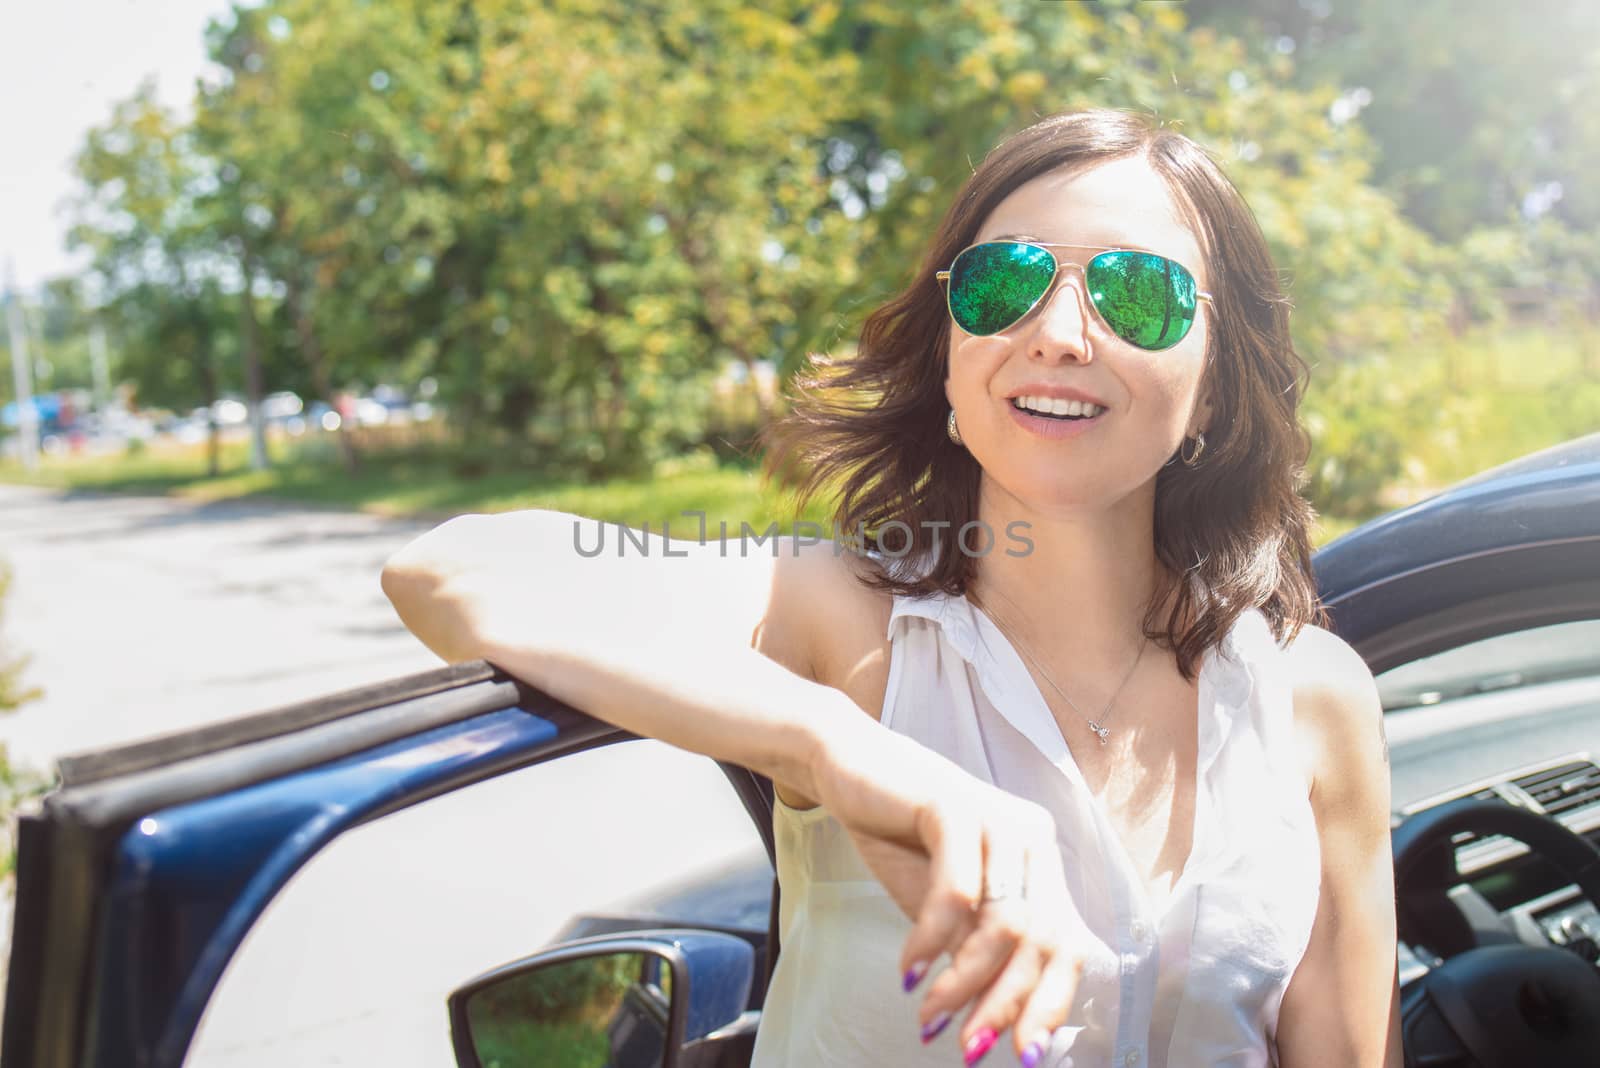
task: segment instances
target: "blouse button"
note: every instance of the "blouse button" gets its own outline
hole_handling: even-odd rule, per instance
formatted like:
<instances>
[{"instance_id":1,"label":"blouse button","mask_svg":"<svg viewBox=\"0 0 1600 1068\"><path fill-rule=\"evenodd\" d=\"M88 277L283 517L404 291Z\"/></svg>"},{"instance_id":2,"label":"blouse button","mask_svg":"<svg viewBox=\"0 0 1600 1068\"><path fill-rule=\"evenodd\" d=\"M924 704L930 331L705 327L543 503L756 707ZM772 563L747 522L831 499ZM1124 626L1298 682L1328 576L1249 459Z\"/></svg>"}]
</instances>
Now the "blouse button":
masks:
<instances>
[{"instance_id":1,"label":"blouse button","mask_svg":"<svg viewBox=\"0 0 1600 1068\"><path fill-rule=\"evenodd\" d=\"M1134 940L1141 942L1145 939L1146 929L1144 922L1134 920L1130 927L1130 932Z\"/></svg>"},{"instance_id":2,"label":"blouse button","mask_svg":"<svg viewBox=\"0 0 1600 1068\"><path fill-rule=\"evenodd\" d=\"M1140 1053L1138 1049L1130 1049L1124 1057L1124 1062L1131 1068L1139 1063L1140 1057Z\"/></svg>"}]
</instances>

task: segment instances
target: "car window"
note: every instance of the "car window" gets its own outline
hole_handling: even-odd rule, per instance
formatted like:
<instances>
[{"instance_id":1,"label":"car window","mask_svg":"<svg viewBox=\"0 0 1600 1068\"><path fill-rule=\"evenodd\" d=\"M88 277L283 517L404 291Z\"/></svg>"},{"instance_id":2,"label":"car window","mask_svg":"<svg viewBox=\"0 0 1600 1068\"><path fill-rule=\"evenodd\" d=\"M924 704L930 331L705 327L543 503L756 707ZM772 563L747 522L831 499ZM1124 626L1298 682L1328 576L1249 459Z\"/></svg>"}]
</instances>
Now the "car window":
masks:
<instances>
[{"instance_id":1,"label":"car window","mask_svg":"<svg viewBox=\"0 0 1600 1068\"><path fill-rule=\"evenodd\" d=\"M621 912L665 885L681 896L685 883L767 863L760 835L715 762L652 740L634 740L563 758L457 791L367 824L336 840L292 879L253 928L213 998L185 1064L242 1066L298 1064L452 1063L445 999L455 987L486 970L545 949L580 914Z\"/></svg>"},{"instance_id":2,"label":"car window","mask_svg":"<svg viewBox=\"0 0 1600 1068\"><path fill-rule=\"evenodd\" d=\"M1386 671L1376 679L1385 711L1424 705L1430 705L1467 696L1587 675L1600 675L1600 620L1581 620L1508 633L1463 645Z\"/></svg>"},{"instance_id":3,"label":"car window","mask_svg":"<svg viewBox=\"0 0 1600 1068\"><path fill-rule=\"evenodd\" d=\"M1466 644L1394 668L1377 676L1391 756L1393 805L1399 813L1508 780L1531 793L1545 788L1544 778L1551 778L1551 790L1596 774L1588 766L1600 753L1600 620L1588 619L1509 632Z\"/></svg>"}]
</instances>

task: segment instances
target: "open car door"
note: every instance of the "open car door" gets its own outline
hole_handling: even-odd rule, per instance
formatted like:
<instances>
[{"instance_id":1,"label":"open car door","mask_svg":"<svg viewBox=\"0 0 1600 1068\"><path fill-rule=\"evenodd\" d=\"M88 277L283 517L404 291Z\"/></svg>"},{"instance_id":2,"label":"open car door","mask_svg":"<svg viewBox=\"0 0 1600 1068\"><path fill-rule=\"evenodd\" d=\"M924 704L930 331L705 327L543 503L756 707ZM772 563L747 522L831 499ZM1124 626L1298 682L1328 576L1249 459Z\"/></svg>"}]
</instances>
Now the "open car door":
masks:
<instances>
[{"instance_id":1,"label":"open car door","mask_svg":"<svg viewBox=\"0 0 1600 1068\"><path fill-rule=\"evenodd\" d=\"M479 661L453 666L156 739L60 760L60 786L44 798L41 811L19 820L17 896L0 1053L3 1068L179 1068L194 1039L204 1011L251 926L297 871L338 836L364 823L508 772L635 737L574 710ZM741 768L723 766L772 856L769 782Z\"/></svg>"}]
</instances>

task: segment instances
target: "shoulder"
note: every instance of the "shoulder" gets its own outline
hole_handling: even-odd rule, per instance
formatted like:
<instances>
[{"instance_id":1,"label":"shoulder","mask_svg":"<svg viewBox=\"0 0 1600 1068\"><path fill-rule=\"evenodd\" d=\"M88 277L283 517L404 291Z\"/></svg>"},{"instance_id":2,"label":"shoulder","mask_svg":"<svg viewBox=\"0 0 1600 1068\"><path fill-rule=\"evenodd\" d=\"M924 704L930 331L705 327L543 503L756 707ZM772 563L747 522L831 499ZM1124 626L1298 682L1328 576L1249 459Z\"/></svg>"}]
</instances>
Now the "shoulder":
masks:
<instances>
[{"instance_id":1,"label":"shoulder","mask_svg":"<svg viewBox=\"0 0 1600 1068\"><path fill-rule=\"evenodd\" d=\"M1361 796L1381 789L1387 812L1388 758L1381 703L1372 673L1358 653L1343 639L1322 627L1307 624L1285 649L1285 661L1292 686L1296 732L1310 772L1311 795L1315 804L1368 807L1372 799Z\"/></svg>"},{"instance_id":2,"label":"shoulder","mask_svg":"<svg viewBox=\"0 0 1600 1068\"><path fill-rule=\"evenodd\" d=\"M835 542L805 544L783 542L775 564L766 614L752 635L751 646L799 675L847 694L865 713L876 716L881 708L887 671L886 633L893 596L865 585L862 578L879 569L872 560L843 549L835 553ZM780 800L796 809L812 809L818 802L786 787L777 788Z\"/></svg>"},{"instance_id":3,"label":"shoulder","mask_svg":"<svg viewBox=\"0 0 1600 1068\"><path fill-rule=\"evenodd\" d=\"M1302 704L1314 715L1342 720L1365 711L1375 712L1378 706L1376 686L1369 668L1357 652L1343 639L1329 630L1307 623L1285 647L1285 659L1294 689L1297 715Z\"/></svg>"},{"instance_id":4,"label":"shoulder","mask_svg":"<svg viewBox=\"0 0 1600 1068\"><path fill-rule=\"evenodd\" d=\"M878 572L876 562L827 540L811 543L784 540L779 546L765 615L752 636L752 646L805 677L836 687L854 664L884 639L892 606L891 594L867 586L863 579Z\"/></svg>"}]
</instances>

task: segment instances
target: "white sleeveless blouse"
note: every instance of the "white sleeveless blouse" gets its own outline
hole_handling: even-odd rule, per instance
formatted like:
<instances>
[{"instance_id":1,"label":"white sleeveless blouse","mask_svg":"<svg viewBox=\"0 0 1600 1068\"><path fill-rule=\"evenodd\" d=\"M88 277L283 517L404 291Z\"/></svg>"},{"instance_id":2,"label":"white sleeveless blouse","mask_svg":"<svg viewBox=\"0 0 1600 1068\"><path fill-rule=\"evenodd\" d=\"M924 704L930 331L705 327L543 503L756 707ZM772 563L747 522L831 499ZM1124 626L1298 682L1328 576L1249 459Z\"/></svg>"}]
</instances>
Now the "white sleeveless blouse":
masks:
<instances>
[{"instance_id":1,"label":"white sleeveless blouse","mask_svg":"<svg viewBox=\"0 0 1600 1068\"><path fill-rule=\"evenodd\" d=\"M1198 674L1199 739L1192 853L1163 905L1154 907L1122 843L1083 779L1041 694L1014 648L990 618L963 597L936 594L923 598L895 597L888 630L892 651L881 723L939 752L984 781L1045 805L1055 816L1070 891L1087 927L1085 970L1067 1023L1056 1030L1040 1068L1276 1066L1276 1026L1281 998L1307 946L1318 902L1321 871L1317 830L1292 741L1292 694L1281 651L1260 611L1245 611L1218 648L1205 652ZM944 958L912 994L902 992L898 960L912 925L868 870L842 826L822 808L800 811L774 799L781 947L755 1045L752 1068L947 1067L960 1061L956 1038L965 1010L927 1047L920 1041L916 1007ZM1009 1031L984 1061L1014 1062Z\"/></svg>"}]
</instances>

